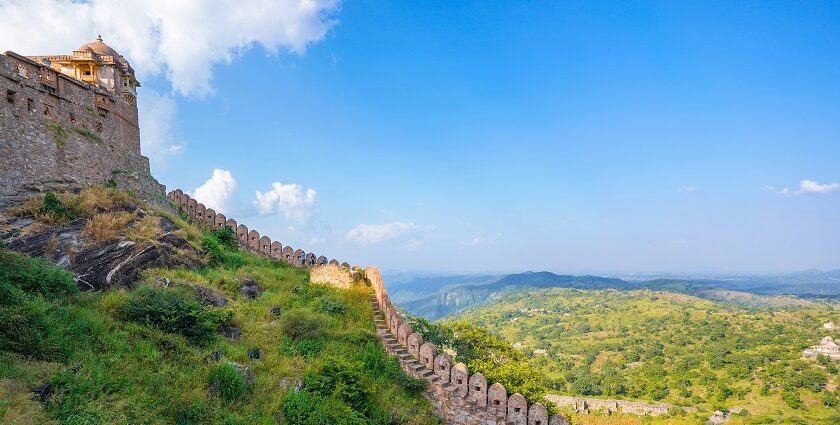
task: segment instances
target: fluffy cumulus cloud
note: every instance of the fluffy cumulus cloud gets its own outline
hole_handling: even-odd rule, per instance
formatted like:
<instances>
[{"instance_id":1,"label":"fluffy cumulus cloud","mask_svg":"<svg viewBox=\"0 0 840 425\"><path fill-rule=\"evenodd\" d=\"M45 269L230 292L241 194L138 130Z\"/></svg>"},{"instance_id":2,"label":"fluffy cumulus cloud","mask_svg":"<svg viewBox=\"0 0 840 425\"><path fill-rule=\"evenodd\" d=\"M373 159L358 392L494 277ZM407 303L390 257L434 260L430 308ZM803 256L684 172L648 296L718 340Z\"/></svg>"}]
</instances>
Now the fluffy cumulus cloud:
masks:
<instances>
[{"instance_id":1,"label":"fluffy cumulus cloud","mask_svg":"<svg viewBox=\"0 0 840 425\"><path fill-rule=\"evenodd\" d=\"M293 222L301 224L308 224L312 216L316 203L316 191L311 188L304 190L303 187L297 184L285 184L276 182L271 185L271 190L264 193L256 190L256 199L254 203L258 213L261 215L266 215L282 213L287 220Z\"/></svg>"},{"instance_id":2,"label":"fluffy cumulus cloud","mask_svg":"<svg viewBox=\"0 0 840 425\"><path fill-rule=\"evenodd\" d=\"M212 69L214 64L230 62L249 48L259 44L270 54L286 51L301 53L312 43L322 40L335 22L332 16L339 6L339 0L94 0L84 2L72 0L0 0L0 40L4 40L4 48L27 54L45 54L68 53L101 34L107 43L129 59L141 80L147 76L165 75L171 83L174 91L186 95L204 95L212 92Z\"/></svg>"},{"instance_id":3,"label":"fluffy cumulus cloud","mask_svg":"<svg viewBox=\"0 0 840 425\"><path fill-rule=\"evenodd\" d=\"M820 183L816 181L807 179L800 181L799 190L794 190L788 187L782 188L780 189L773 186L765 186L766 190L782 195L797 195L813 193L827 193L840 190L840 183Z\"/></svg>"},{"instance_id":4,"label":"fluffy cumulus cloud","mask_svg":"<svg viewBox=\"0 0 840 425\"><path fill-rule=\"evenodd\" d=\"M190 195L198 201L202 203L209 208L213 208L215 211L227 214L231 214L231 202L234 194L237 188L237 183L230 171L219 169L215 169L210 179L193 191Z\"/></svg>"},{"instance_id":5,"label":"fluffy cumulus cloud","mask_svg":"<svg viewBox=\"0 0 840 425\"><path fill-rule=\"evenodd\" d=\"M380 224L360 224L349 231L346 235L347 239L369 244L382 242L392 240L419 229L421 227L412 222L407 222L395 221L395 222ZM412 241L409 245L416 245L417 241Z\"/></svg>"},{"instance_id":6,"label":"fluffy cumulus cloud","mask_svg":"<svg viewBox=\"0 0 840 425\"><path fill-rule=\"evenodd\" d=\"M812 180L802 180L800 183L800 187L799 192L804 193L826 193L835 191L840 190L840 183L832 183L822 184Z\"/></svg>"},{"instance_id":7,"label":"fluffy cumulus cloud","mask_svg":"<svg viewBox=\"0 0 840 425\"><path fill-rule=\"evenodd\" d=\"M141 129L141 143L143 153L150 158L151 165L160 166L165 166L167 158L177 155L183 151L185 143L176 139L176 126L177 104L171 96L163 95L151 90L145 90L142 96L138 99L139 117Z\"/></svg>"}]
</instances>

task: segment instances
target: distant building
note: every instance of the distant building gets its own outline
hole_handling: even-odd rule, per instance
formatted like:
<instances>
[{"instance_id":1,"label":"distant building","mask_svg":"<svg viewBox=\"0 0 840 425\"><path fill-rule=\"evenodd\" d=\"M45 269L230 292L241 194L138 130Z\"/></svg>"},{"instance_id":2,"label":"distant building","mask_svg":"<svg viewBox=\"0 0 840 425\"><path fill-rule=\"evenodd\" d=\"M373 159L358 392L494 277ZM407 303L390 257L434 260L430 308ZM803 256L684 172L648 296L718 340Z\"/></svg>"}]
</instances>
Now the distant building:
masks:
<instances>
[{"instance_id":1,"label":"distant building","mask_svg":"<svg viewBox=\"0 0 840 425\"><path fill-rule=\"evenodd\" d=\"M547 350L545 349L535 349L533 352L534 355L547 355Z\"/></svg>"},{"instance_id":2,"label":"distant building","mask_svg":"<svg viewBox=\"0 0 840 425\"><path fill-rule=\"evenodd\" d=\"M837 345L832 337L826 336L821 340L820 344L811 347L802 352L803 357L810 358L815 358L819 355L823 355L828 357L832 360L840 361L840 346Z\"/></svg>"},{"instance_id":3,"label":"distant building","mask_svg":"<svg viewBox=\"0 0 840 425\"><path fill-rule=\"evenodd\" d=\"M836 330L840 329L840 326L835 325L833 321L832 323L831 321L823 324L823 328L827 330Z\"/></svg>"}]
</instances>

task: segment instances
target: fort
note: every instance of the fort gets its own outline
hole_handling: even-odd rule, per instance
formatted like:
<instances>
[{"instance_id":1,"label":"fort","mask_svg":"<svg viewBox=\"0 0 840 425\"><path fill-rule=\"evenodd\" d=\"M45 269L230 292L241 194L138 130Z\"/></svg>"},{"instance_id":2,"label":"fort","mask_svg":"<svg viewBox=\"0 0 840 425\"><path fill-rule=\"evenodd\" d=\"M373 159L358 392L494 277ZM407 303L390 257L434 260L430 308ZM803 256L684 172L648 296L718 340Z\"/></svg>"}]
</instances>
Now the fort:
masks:
<instances>
[{"instance_id":1,"label":"fort","mask_svg":"<svg viewBox=\"0 0 840 425\"><path fill-rule=\"evenodd\" d=\"M349 264L284 244L200 203L179 189L169 192L151 176L148 159L141 154L136 88L140 86L128 61L100 38L66 55L25 56L12 52L0 53L0 94L5 94L0 104L0 209L29 197L34 192L49 190L77 190L93 184L114 184L156 204L172 206L207 228L232 228L241 249L296 266L314 269L310 278L316 282L324 281L343 288L361 272ZM549 416L547 408L539 403L530 404L522 394L509 394L503 384L490 382L480 373L471 373L463 363L453 363L453 358L412 330L390 299L376 267L367 267L363 272L373 288L372 304L378 337L389 354L396 357L405 372L428 383L425 394L439 416L449 425L567 425L569 420L559 415Z\"/></svg>"},{"instance_id":2,"label":"fort","mask_svg":"<svg viewBox=\"0 0 840 425\"><path fill-rule=\"evenodd\" d=\"M426 397L431 402L437 413L447 424L460 425L568 425L568 420L559 414L549 417L547 408L538 403L529 406L524 396L517 393L509 395L505 387L499 383L491 383L480 373L470 373L466 365L462 363L453 364L453 356L444 352L438 353L437 348L432 342L424 342L422 335L412 330L394 304L391 303L377 267L368 266L364 272L374 290L372 299L378 336L389 354L396 357L406 373L427 383ZM177 208L194 221L211 228L221 228L227 226L234 230L241 249L300 267L313 268L310 281L317 282L325 280L336 286L345 287L350 283L339 278L339 268L349 271L351 267L347 262L340 263L336 260L285 245L268 237L198 202L180 189L176 189L167 195Z\"/></svg>"},{"instance_id":3,"label":"fort","mask_svg":"<svg viewBox=\"0 0 840 425\"><path fill-rule=\"evenodd\" d=\"M141 155L136 90L139 85L129 62L100 39L83 45L69 55L25 56L12 52L0 55L0 138L0 206L20 200L32 192L54 188L77 189L92 184L104 184L110 181L122 188L133 192L145 199L159 204L164 202L165 188L151 176L148 159Z\"/></svg>"}]
</instances>

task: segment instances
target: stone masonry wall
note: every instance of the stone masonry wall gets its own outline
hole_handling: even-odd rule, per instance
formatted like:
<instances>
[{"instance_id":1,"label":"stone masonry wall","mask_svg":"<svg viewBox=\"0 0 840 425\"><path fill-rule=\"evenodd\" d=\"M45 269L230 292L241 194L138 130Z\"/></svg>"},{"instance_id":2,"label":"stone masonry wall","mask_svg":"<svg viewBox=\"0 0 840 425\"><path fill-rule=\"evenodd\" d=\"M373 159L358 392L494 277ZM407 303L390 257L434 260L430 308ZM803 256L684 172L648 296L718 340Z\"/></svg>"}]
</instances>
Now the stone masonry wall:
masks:
<instances>
[{"instance_id":1,"label":"stone masonry wall","mask_svg":"<svg viewBox=\"0 0 840 425\"><path fill-rule=\"evenodd\" d=\"M190 217L212 228L221 228L227 226L234 230L241 249L275 259L284 261L295 266L310 268L329 265L340 266L345 270L350 270L351 266L346 262L340 264L336 259L328 260L325 256L283 245L278 241L273 241L267 236L261 236L259 232L239 223L235 220L204 206L178 188L167 195L170 200Z\"/></svg>"},{"instance_id":2,"label":"stone masonry wall","mask_svg":"<svg viewBox=\"0 0 840 425\"><path fill-rule=\"evenodd\" d=\"M376 323L378 336L390 354L397 357L403 369L412 376L427 382L428 386L426 395L439 415L449 424L460 425L569 425L568 419L560 415L549 416L546 408L539 403L529 406L525 397L517 393L510 395L501 383L490 384L481 373L470 374L464 363L452 364L453 360L448 353L438 353L434 343L424 342L421 335L411 329L390 300L377 267L368 267L364 272L374 288L373 306L377 312Z\"/></svg>"},{"instance_id":3,"label":"stone masonry wall","mask_svg":"<svg viewBox=\"0 0 840 425\"><path fill-rule=\"evenodd\" d=\"M46 66L11 52L0 54L0 182L0 197L11 197L58 184L73 188L105 183L112 178L120 187L134 192L145 199L157 203L165 202L165 188L150 175L148 158L141 156L137 110L136 106L109 92L62 74Z\"/></svg>"}]
</instances>

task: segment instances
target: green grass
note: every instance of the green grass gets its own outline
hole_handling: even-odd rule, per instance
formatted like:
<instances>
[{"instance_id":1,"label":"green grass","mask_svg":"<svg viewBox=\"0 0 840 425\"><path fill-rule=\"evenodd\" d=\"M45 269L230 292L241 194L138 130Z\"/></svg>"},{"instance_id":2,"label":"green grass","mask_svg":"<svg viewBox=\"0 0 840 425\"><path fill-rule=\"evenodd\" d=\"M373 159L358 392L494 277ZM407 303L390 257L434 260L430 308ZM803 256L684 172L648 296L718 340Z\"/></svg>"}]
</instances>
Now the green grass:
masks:
<instances>
[{"instance_id":1,"label":"green grass","mask_svg":"<svg viewBox=\"0 0 840 425\"><path fill-rule=\"evenodd\" d=\"M404 374L395 360L387 356L376 338L369 288L361 286L345 290L310 284L307 270L232 250L219 243L220 255L239 260L211 262L212 266L197 270L161 269L146 271L133 289L98 293L77 293L69 275L44 262L0 250L0 320L0 423L127 424L175 423L180 424L300 424L343 423L334 418L356 418L356 423L387 424L392 422L403 424L436 424L427 401L420 394L424 385ZM207 287L224 294L230 301L226 308L205 307L194 300L193 284ZM199 247L209 235L175 215L167 214L190 242ZM239 295L239 282L247 277L258 282L263 294L253 301ZM53 393L43 405L32 401L28 390L43 383L50 383ZM215 329L221 322L241 328L242 339L234 341L216 335ZM238 374L231 373L230 361L244 365L252 372L253 386L245 385ZM158 276L168 277L173 283L168 289L154 286ZM260 359L249 359L248 350L255 347L261 350ZM215 350L221 354L220 363L206 360ZM301 391L294 390L297 382L307 383ZM272 307L281 307L279 317L272 313Z\"/></svg>"}]
</instances>

